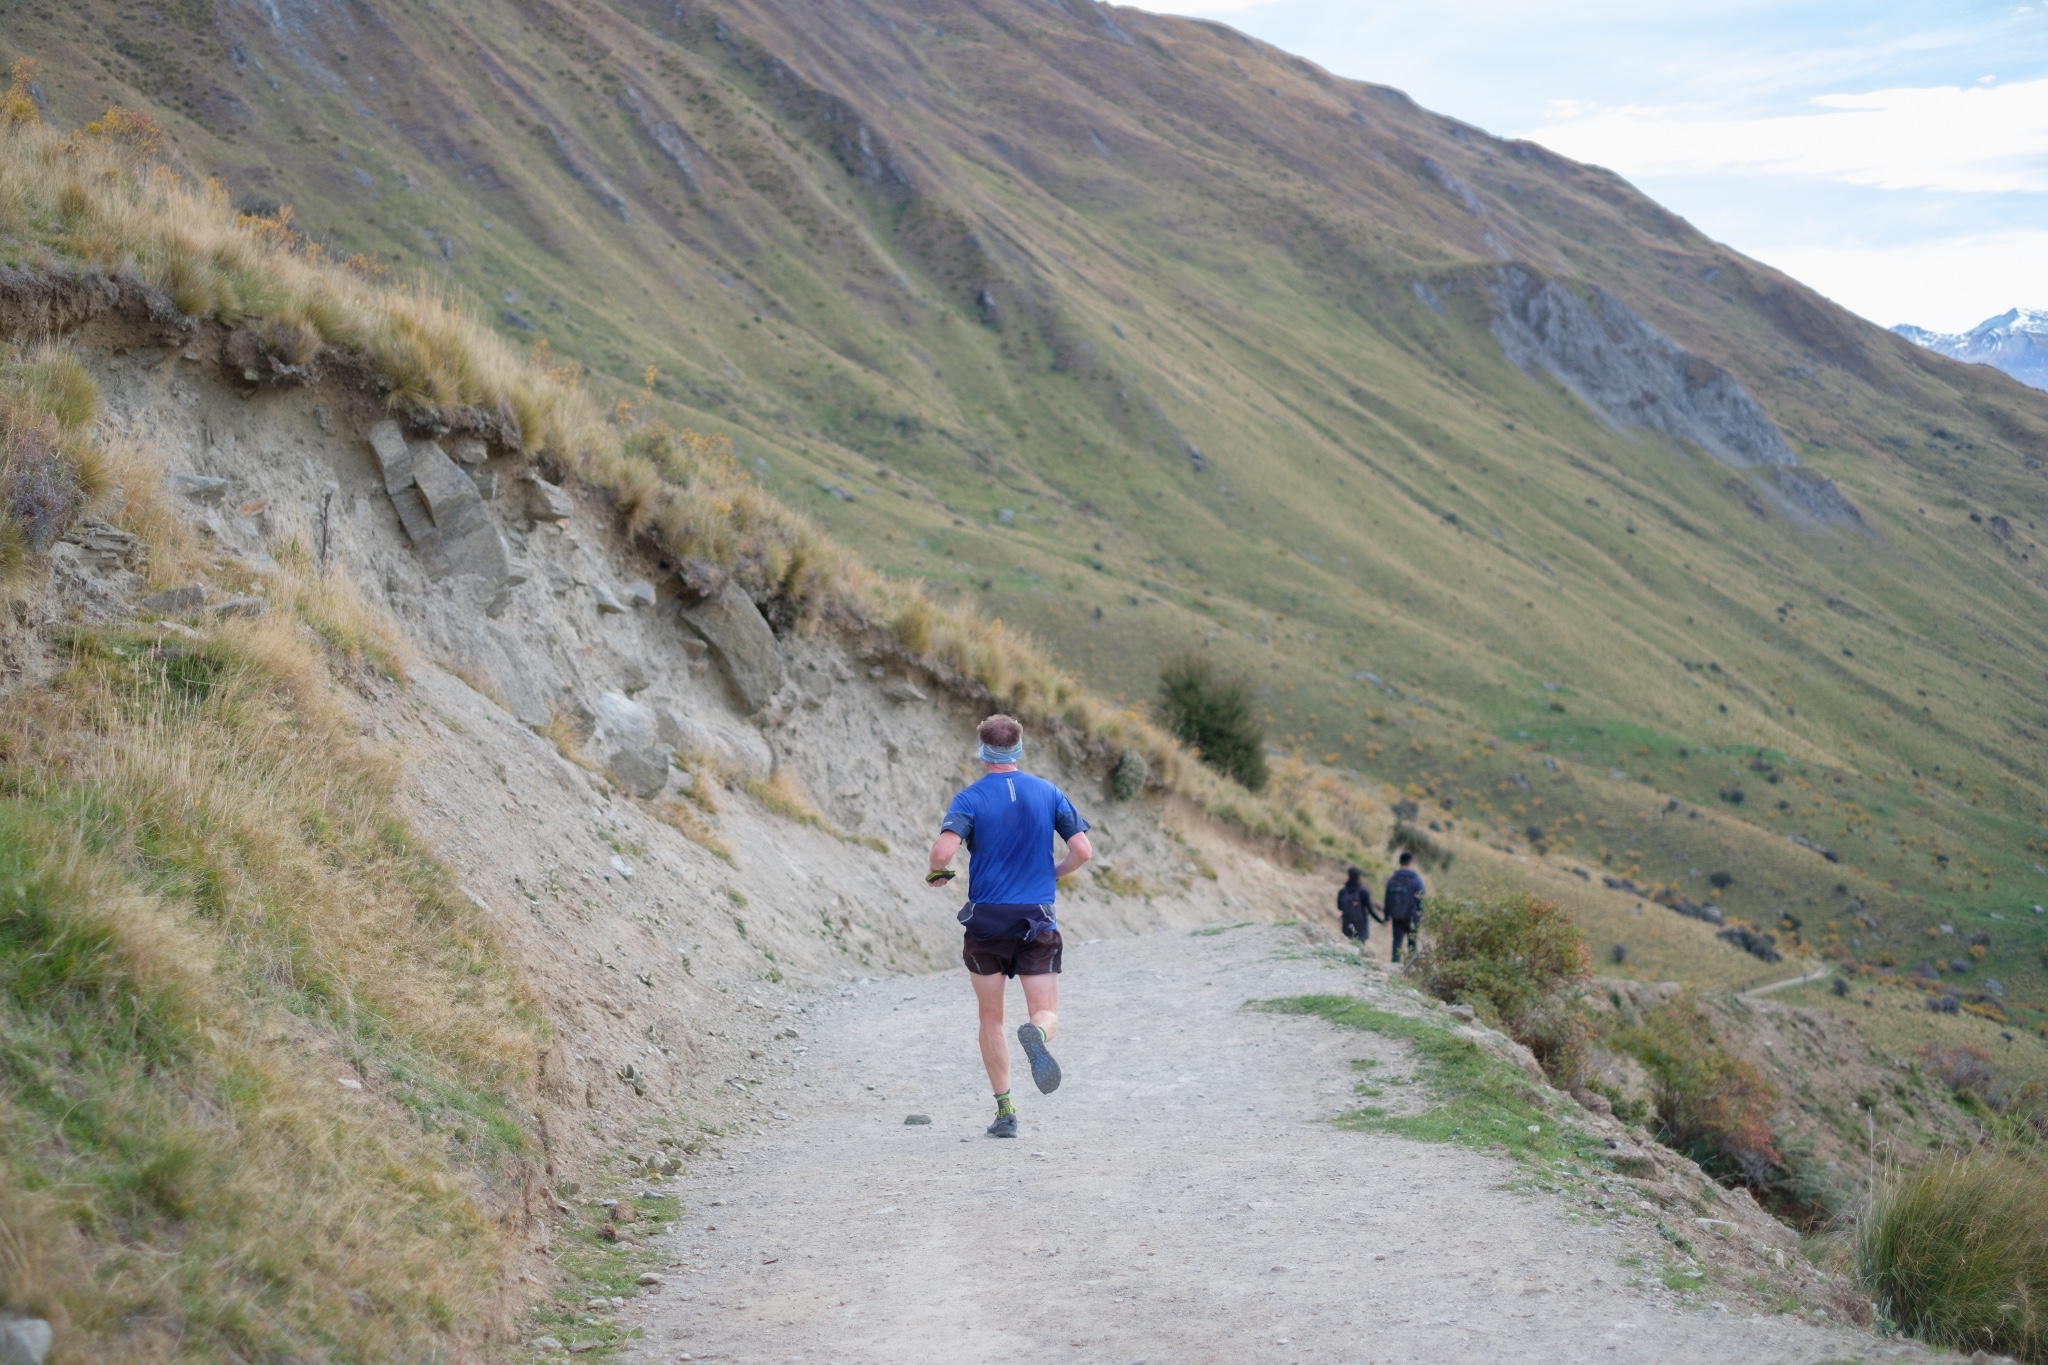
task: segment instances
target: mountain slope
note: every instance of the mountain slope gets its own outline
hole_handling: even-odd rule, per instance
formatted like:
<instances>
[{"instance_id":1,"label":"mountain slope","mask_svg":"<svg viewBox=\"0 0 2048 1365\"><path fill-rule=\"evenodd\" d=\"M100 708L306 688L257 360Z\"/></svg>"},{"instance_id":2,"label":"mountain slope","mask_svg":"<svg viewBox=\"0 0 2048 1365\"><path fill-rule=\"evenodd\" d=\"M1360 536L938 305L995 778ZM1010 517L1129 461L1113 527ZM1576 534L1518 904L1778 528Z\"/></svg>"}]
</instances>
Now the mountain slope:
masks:
<instances>
[{"instance_id":1,"label":"mountain slope","mask_svg":"<svg viewBox=\"0 0 2048 1365\"><path fill-rule=\"evenodd\" d=\"M1903 970L1935 947L1921 926L1982 928L2007 993L2046 999L2032 902L2042 899L2043 566L2034 566L2048 397L1915 348L1708 240L1610 174L1487 135L1214 26L1089 5L933 3L534 6L483 0L461 5L8 9L7 41L42 58L53 118L77 122L114 99L157 109L185 166L218 174L251 210L289 203L321 239L485 300L508 332L580 361L624 397L642 386L679 421L731 433L763 480L884 566L952 589L1032 631L1099 685L1148 697L1162 656L1197 645L1254 677L1278 738L1316 758L1394 781L1454 835L1580 859L1592 874L1659 883L1835 953Z\"/></svg>"}]
</instances>

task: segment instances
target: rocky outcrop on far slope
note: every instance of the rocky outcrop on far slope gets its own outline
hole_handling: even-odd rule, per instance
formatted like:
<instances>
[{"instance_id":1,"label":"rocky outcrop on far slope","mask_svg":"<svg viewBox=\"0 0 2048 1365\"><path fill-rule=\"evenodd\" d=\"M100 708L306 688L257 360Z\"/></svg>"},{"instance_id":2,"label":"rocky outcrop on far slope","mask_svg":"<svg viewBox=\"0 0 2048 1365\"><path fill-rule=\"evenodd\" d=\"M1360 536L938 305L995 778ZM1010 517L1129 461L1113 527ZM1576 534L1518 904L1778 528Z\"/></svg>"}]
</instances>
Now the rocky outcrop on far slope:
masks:
<instances>
[{"instance_id":1,"label":"rocky outcrop on far slope","mask_svg":"<svg viewBox=\"0 0 2048 1365\"><path fill-rule=\"evenodd\" d=\"M1617 426L1645 428L1693 445L1738 470L1750 471L1776 508L1795 522L1862 528L1862 515L1830 480L1803 466L1763 409L1729 372L1677 346L1606 290L1594 288L1589 303L1564 284L1515 263L1496 268L1488 292L1494 312L1490 331L1509 359L1526 373L1547 372L1595 412Z\"/></svg>"}]
</instances>

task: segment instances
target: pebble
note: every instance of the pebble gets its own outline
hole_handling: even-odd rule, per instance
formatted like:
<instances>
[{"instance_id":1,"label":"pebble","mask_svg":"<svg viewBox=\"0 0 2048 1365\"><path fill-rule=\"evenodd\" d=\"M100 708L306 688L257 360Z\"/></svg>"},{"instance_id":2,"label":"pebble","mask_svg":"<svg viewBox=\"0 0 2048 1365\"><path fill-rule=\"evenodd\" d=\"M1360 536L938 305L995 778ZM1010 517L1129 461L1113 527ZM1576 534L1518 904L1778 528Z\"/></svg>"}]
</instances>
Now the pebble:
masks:
<instances>
[{"instance_id":1,"label":"pebble","mask_svg":"<svg viewBox=\"0 0 2048 1365\"><path fill-rule=\"evenodd\" d=\"M929 1126L933 1120L927 1115L914 1113L906 1116L903 1121L906 1126Z\"/></svg>"},{"instance_id":2,"label":"pebble","mask_svg":"<svg viewBox=\"0 0 2048 1365\"><path fill-rule=\"evenodd\" d=\"M647 1272L640 1275L635 1282L639 1285L645 1287L653 1287L660 1286L664 1281L664 1277L658 1273Z\"/></svg>"}]
</instances>

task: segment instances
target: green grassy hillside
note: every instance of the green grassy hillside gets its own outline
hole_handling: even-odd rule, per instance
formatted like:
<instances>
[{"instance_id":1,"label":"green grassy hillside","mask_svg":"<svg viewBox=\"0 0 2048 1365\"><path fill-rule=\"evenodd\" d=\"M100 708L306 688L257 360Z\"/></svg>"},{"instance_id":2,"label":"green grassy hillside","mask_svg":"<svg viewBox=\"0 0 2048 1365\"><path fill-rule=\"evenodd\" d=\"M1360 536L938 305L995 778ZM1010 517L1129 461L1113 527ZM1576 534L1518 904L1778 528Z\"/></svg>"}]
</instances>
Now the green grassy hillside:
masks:
<instances>
[{"instance_id":1,"label":"green grassy hillside","mask_svg":"<svg viewBox=\"0 0 2048 1365\"><path fill-rule=\"evenodd\" d=\"M6 3L0 41L40 59L51 120L71 126L115 101L159 112L178 161L263 213L289 203L301 226L418 284L471 297L511 336L588 365L592 384L733 437L762 481L892 573L923 578L1030 630L1095 684L1145 699L1165 656L1196 645L1253 679L1276 739L1314 759L1393 782L1448 831L1721 905L1733 916L1877 968L1967 962L1943 978L2024 1024L2046 1021L2048 846L2040 739L2048 655L2038 548L2048 396L1923 353L1704 237L1608 173L1492 137L1213 26L1091 6L883 0L860 6L599 4L531 9L503 0L320 9ZM1833 529L1797 515L1763 477L1647 429L1608 422L1555 381L1516 369L1493 337L1492 271L1511 259L1595 302L1603 290L1757 399L1803 464L1836 484L1862 520Z\"/></svg>"}]
</instances>

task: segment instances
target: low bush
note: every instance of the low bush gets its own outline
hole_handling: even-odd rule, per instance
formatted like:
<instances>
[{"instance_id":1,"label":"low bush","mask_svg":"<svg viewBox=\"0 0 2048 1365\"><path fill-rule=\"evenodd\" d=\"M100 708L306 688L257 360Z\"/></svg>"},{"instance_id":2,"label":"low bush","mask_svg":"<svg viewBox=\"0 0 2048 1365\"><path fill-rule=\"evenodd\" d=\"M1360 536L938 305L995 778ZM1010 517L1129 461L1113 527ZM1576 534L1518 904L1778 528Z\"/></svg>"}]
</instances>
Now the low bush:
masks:
<instances>
[{"instance_id":1,"label":"low bush","mask_svg":"<svg viewBox=\"0 0 2048 1365\"><path fill-rule=\"evenodd\" d=\"M1167 663L1160 680L1161 717L1167 729L1201 756L1202 761L1253 792L1263 790L1269 779L1263 729L1255 719L1248 688L1241 679L1219 677L1209 659L1191 652Z\"/></svg>"},{"instance_id":2,"label":"low bush","mask_svg":"<svg viewBox=\"0 0 2048 1365\"><path fill-rule=\"evenodd\" d=\"M2033 1363L2048 1360L2048 1174L2037 1161L2009 1151L1983 1151L1934 1162L1896 1176L1877 1194L1856 1238L1856 1269L1883 1316L1900 1329L1937 1345L2008 1355Z\"/></svg>"},{"instance_id":3,"label":"low bush","mask_svg":"<svg viewBox=\"0 0 2048 1365\"><path fill-rule=\"evenodd\" d=\"M1687 1155L1718 1180L1740 1182L1761 1193L1768 1192L1785 1163L1775 1146L1769 1118L1779 1099L1775 1086L1751 1063L1729 1052L1721 1043L1712 1020L1690 999L1682 996L1649 1008L1637 1022L1615 1030L1604 1041L1610 1049L1636 1057L1654 1082L1659 1140Z\"/></svg>"},{"instance_id":4,"label":"low bush","mask_svg":"<svg viewBox=\"0 0 2048 1365\"><path fill-rule=\"evenodd\" d=\"M1432 900L1428 908L1424 947L1408 969L1421 988L1447 1002L1465 1003L1529 1048L1552 1078L1569 1085L1579 1073L1588 1026L1575 1001L1576 991L1590 976L1590 954L1573 917L1556 902L1519 894L1489 902Z\"/></svg>"}]
</instances>

